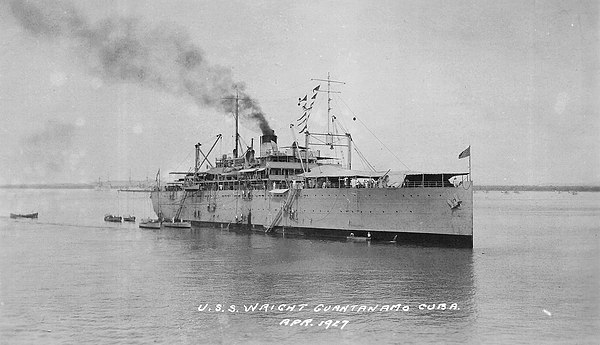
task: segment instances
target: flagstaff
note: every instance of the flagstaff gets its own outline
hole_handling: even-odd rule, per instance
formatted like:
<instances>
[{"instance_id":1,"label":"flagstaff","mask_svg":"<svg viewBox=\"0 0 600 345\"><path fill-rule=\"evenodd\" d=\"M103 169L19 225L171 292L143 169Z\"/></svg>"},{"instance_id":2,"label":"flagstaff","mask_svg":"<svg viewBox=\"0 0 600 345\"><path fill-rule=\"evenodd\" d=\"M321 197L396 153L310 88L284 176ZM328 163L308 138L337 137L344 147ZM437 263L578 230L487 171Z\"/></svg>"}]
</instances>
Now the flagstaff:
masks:
<instances>
[{"instance_id":1,"label":"flagstaff","mask_svg":"<svg viewBox=\"0 0 600 345\"><path fill-rule=\"evenodd\" d=\"M469 158L468 161L469 174L468 175L469 181L472 181L471 170L471 161L470 144L468 147L459 154L458 159L466 158L467 157Z\"/></svg>"}]
</instances>

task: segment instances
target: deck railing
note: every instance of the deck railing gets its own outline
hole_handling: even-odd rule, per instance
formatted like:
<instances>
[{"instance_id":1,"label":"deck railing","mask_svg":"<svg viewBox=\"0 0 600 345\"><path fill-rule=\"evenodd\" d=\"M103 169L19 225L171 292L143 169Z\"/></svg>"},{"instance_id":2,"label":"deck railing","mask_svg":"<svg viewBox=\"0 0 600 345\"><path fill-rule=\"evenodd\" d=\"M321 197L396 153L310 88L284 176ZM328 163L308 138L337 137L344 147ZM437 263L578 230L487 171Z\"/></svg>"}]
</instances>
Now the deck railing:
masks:
<instances>
[{"instance_id":1,"label":"deck railing","mask_svg":"<svg viewBox=\"0 0 600 345\"><path fill-rule=\"evenodd\" d=\"M443 187L444 183L441 181L405 181L403 187L407 188L428 187ZM451 184L447 182L447 186L451 186Z\"/></svg>"}]
</instances>

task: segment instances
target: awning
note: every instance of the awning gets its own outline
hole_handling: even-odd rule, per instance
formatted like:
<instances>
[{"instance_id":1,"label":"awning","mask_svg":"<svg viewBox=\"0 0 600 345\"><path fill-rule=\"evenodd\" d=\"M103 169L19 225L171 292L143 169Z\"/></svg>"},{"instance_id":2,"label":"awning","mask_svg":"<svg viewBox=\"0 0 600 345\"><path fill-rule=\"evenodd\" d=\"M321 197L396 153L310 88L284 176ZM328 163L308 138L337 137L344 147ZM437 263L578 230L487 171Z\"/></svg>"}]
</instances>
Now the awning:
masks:
<instances>
[{"instance_id":1,"label":"awning","mask_svg":"<svg viewBox=\"0 0 600 345\"><path fill-rule=\"evenodd\" d=\"M217 175L223 173L223 167L214 167L216 168L212 168L205 172L208 174L215 175Z\"/></svg>"},{"instance_id":2,"label":"awning","mask_svg":"<svg viewBox=\"0 0 600 345\"><path fill-rule=\"evenodd\" d=\"M239 170L239 173L250 173L255 172L259 169L257 168L248 168L250 169L245 169Z\"/></svg>"},{"instance_id":3,"label":"awning","mask_svg":"<svg viewBox=\"0 0 600 345\"><path fill-rule=\"evenodd\" d=\"M269 192L269 193L278 194L282 194L286 193L289 189L274 189L270 191Z\"/></svg>"},{"instance_id":4,"label":"awning","mask_svg":"<svg viewBox=\"0 0 600 345\"><path fill-rule=\"evenodd\" d=\"M311 178L334 177L346 177L369 178L378 178L384 176L386 172L375 171L369 172L370 171L350 170L342 168L338 165L320 165L315 167L311 167L311 171L306 173L298 174L298 176L302 177Z\"/></svg>"}]
</instances>

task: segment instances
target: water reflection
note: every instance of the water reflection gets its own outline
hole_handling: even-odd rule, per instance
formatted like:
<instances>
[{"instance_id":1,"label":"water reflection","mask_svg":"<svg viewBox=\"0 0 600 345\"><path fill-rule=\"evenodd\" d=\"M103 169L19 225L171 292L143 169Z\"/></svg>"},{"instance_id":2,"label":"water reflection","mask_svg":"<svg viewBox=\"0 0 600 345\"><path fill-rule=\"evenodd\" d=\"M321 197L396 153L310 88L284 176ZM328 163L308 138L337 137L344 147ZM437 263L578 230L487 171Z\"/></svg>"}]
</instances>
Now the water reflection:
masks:
<instances>
[{"instance_id":1,"label":"water reflection","mask_svg":"<svg viewBox=\"0 0 600 345\"><path fill-rule=\"evenodd\" d=\"M249 320L280 330L274 322L264 324L264 319L291 317L305 318L322 317L351 319L353 327L387 330L398 322L403 322L409 333L432 326L441 327L440 332L450 331L445 326L451 325L451 332L470 332L477 309L474 302L475 286L473 275L473 253L471 249L427 248L395 245L351 243L312 239L274 237L257 234L238 233L214 228L194 228L182 231L160 230L157 234L155 241L167 241L176 252L168 254L178 256L184 274L171 283L194 288L197 303L233 305L239 306L256 304L308 304L304 310L291 313L255 313L244 316L247 323ZM357 305L378 306L399 304L410 306L410 312L350 312L342 313L314 311L316 305ZM454 302L459 310L449 310ZM434 303L438 309L428 310ZM204 321L210 321L210 316L205 316Z\"/></svg>"}]
</instances>

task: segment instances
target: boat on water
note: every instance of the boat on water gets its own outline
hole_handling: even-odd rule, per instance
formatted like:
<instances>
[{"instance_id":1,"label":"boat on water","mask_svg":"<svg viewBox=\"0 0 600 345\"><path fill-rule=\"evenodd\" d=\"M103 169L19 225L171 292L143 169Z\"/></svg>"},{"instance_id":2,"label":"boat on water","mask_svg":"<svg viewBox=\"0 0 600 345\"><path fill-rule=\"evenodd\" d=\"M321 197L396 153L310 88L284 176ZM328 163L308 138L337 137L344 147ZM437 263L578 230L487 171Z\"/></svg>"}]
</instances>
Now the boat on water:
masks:
<instances>
[{"instance_id":1,"label":"boat on water","mask_svg":"<svg viewBox=\"0 0 600 345\"><path fill-rule=\"evenodd\" d=\"M112 215L105 215L104 220L104 221L111 222L122 222L123 218L124 217Z\"/></svg>"},{"instance_id":2,"label":"boat on water","mask_svg":"<svg viewBox=\"0 0 600 345\"><path fill-rule=\"evenodd\" d=\"M305 136L302 145L295 139L288 148L280 148L274 130L264 129L259 141L258 156L253 143L245 149L240 148L237 126L239 98L235 97L236 141L232 154L220 156L212 164L208 157L220 138L219 134L209 153L205 154L197 143L195 165L190 171L170 173L181 176L165 186L158 185L150 194L155 213L165 217L184 220L192 225L222 227L268 233L316 237L355 239L368 236L370 241L376 241L473 248L473 185L470 175L470 147L460 154L459 158L469 157L469 171L395 171L357 170L353 168L351 158L356 148L351 135L330 130L324 133L309 132L306 125L301 132ZM343 153L344 160L322 154L317 145L324 145L329 153L335 147ZM331 80L328 75L326 92L329 100ZM211 167L201 172L205 161ZM328 110L328 123L334 121ZM296 133L290 124L294 139Z\"/></svg>"},{"instance_id":3,"label":"boat on water","mask_svg":"<svg viewBox=\"0 0 600 345\"><path fill-rule=\"evenodd\" d=\"M371 239L370 232L366 234L368 235L366 236L355 236L354 233L352 233L346 238L348 241L355 242L364 242L371 241Z\"/></svg>"},{"instance_id":4,"label":"boat on water","mask_svg":"<svg viewBox=\"0 0 600 345\"><path fill-rule=\"evenodd\" d=\"M157 219L142 219L139 224L139 228L156 229L160 229L161 227L161 220Z\"/></svg>"},{"instance_id":5,"label":"boat on water","mask_svg":"<svg viewBox=\"0 0 600 345\"><path fill-rule=\"evenodd\" d=\"M36 211L35 213L21 214L10 213L10 218L13 219L25 218L30 219L36 219L38 218L38 214Z\"/></svg>"},{"instance_id":6,"label":"boat on water","mask_svg":"<svg viewBox=\"0 0 600 345\"><path fill-rule=\"evenodd\" d=\"M136 217L131 215L127 215L129 216L124 216L123 219L124 222L134 222L136 221Z\"/></svg>"}]
</instances>

